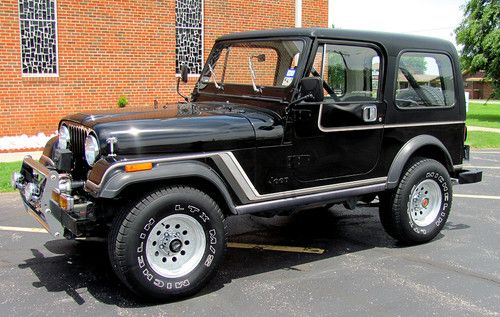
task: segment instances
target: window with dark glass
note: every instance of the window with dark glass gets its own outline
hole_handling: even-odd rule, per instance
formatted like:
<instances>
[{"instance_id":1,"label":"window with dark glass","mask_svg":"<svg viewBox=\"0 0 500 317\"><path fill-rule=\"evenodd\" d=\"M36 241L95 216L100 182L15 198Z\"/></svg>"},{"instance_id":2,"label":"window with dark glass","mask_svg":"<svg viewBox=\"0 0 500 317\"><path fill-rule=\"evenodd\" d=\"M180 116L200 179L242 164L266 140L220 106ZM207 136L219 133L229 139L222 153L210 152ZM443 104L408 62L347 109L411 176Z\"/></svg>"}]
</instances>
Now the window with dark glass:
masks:
<instances>
[{"instance_id":1,"label":"window with dark glass","mask_svg":"<svg viewBox=\"0 0 500 317\"><path fill-rule=\"evenodd\" d=\"M188 65L191 74L200 74L203 66L203 0L176 0L175 4L176 18L176 73L180 73L180 69L181 65Z\"/></svg>"},{"instance_id":2,"label":"window with dark glass","mask_svg":"<svg viewBox=\"0 0 500 317\"><path fill-rule=\"evenodd\" d=\"M454 84L453 71L451 61L447 55L443 54L412 52L408 52L402 54L399 60L397 82L395 96L397 106L401 108L430 107L448 107L453 105L455 101Z\"/></svg>"},{"instance_id":3,"label":"window with dark glass","mask_svg":"<svg viewBox=\"0 0 500 317\"><path fill-rule=\"evenodd\" d=\"M19 0L19 12L20 26L22 74L25 76L54 76L58 74L57 37L56 0Z\"/></svg>"}]
</instances>

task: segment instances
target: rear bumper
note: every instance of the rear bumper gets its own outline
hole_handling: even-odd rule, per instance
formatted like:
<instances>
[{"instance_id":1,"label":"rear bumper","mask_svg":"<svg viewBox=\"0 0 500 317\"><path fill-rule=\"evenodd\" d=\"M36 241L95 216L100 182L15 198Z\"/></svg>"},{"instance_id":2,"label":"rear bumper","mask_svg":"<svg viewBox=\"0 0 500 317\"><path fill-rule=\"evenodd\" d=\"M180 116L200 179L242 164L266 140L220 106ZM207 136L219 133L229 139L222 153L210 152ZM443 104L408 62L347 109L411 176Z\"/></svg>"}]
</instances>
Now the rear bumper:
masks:
<instances>
[{"instance_id":1,"label":"rear bumper","mask_svg":"<svg viewBox=\"0 0 500 317\"><path fill-rule=\"evenodd\" d=\"M41 163L28 156L24 158L22 167L20 173L14 173L12 179L12 185L20 191L21 196L26 212L34 218L52 235L57 238L62 238L65 233L65 228L76 235L78 233L77 226L77 220L72 217L70 213L74 208L73 199L69 194L61 192L61 184L64 184L66 175L49 169ZM61 196L66 203L65 208L61 207Z\"/></svg>"},{"instance_id":2,"label":"rear bumper","mask_svg":"<svg viewBox=\"0 0 500 317\"><path fill-rule=\"evenodd\" d=\"M455 171L456 182L459 184L466 184L477 183L482 181L482 171L476 169L466 170L462 168L462 164L457 166L458 167ZM463 156L464 160L469 161L470 159L470 146L468 145L464 145L463 152Z\"/></svg>"},{"instance_id":3,"label":"rear bumper","mask_svg":"<svg viewBox=\"0 0 500 317\"><path fill-rule=\"evenodd\" d=\"M458 183L460 184L464 184L477 183L482 181L482 171L478 170L463 170L458 173Z\"/></svg>"}]
</instances>

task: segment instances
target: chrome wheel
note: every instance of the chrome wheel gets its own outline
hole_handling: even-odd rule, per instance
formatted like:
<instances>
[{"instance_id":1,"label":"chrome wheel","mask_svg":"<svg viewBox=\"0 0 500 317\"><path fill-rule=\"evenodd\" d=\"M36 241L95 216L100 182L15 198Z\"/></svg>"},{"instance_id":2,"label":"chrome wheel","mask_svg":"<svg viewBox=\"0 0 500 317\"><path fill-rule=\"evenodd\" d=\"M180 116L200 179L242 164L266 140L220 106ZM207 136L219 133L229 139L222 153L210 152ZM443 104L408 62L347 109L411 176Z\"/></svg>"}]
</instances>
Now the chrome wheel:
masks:
<instances>
[{"instance_id":1,"label":"chrome wheel","mask_svg":"<svg viewBox=\"0 0 500 317\"><path fill-rule=\"evenodd\" d=\"M149 233L147 240L146 251L147 261L155 272L164 277L171 278L175 278L183 276L189 273L198 265L202 258L206 247L206 239L204 230L200 223L194 218L188 215L180 214L174 214L164 218L155 225Z\"/></svg>"},{"instance_id":2,"label":"chrome wheel","mask_svg":"<svg viewBox=\"0 0 500 317\"><path fill-rule=\"evenodd\" d=\"M438 183L431 179L426 179L413 188L410 196L409 209L410 217L417 226L424 227L429 225L438 217L442 202L442 195L440 187Z\"/></svg>"}]
</instances>

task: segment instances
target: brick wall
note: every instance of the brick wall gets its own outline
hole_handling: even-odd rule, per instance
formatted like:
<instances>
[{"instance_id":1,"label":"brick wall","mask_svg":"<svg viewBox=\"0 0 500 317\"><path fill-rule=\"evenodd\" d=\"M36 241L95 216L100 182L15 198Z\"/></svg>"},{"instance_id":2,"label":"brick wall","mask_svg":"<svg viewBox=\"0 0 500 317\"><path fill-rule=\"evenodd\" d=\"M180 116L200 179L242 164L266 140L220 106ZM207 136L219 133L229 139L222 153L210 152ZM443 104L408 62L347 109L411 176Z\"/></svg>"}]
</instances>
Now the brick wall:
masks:
<instances>
[{"instance_id":1,"label":"brick wall","mask_svg":"<svg viewBox=\"0 0 500 317\"><path fill-rule=\"evenodd\" d=\"M169 0L127 1L108 1L100 0L78 1L57 1L58 25L59 77L47 78L21 77L18 0L1 0L0 5L0 95L0 136L31 135L41 132L48 134L55 132L60 116L82 110L118 109L116 104L119 96L126 96L129 102L127 108L152 106L155 98L162 104L181 99L176 95L175 60L175 20L174 1ZM294 0L259 0L249 1L223 0L204 0L204 53L206 58L215 39L219 36L230 32L294 26ZM303 0L303 25L326 27L328 19L327 0L316 1ZM186 93L192 89L192 84L183 86ZM191 84L197 79L192 77Z\"/></svg>"}]
</instances>

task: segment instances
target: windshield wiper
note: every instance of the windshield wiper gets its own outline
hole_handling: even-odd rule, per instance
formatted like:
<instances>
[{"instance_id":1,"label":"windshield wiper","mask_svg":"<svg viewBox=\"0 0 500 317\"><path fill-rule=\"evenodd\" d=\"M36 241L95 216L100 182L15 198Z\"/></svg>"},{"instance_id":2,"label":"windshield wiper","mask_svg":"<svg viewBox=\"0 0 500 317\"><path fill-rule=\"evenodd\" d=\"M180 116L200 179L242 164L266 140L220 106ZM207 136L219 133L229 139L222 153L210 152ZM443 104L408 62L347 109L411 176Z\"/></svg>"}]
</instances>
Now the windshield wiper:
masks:
<instances>
[{"instance_id":1,"label":"windshield wiper","mask_svg":"<svg viewBox=\"0 0 500 317\"><path fill-rule=\"evenodd\" d=\"M254 92L257 92L262 93L262 89L261 88L256 86L256 77L254 67L252 60L252 58L256 57L258 60L259 61L264 61L265 59L265 57L264 58L260 56L264 56L266 55L262 54L260 55L254 55L250 56L248 60L249 68L251 76L252 83Z\"/></svg>"},{"instance_id":2,"label":"windshield wiper","mask_svg":"<svg viewBox=\"0 0 500 317\"><path fill-rule=\"evenodd\" d=\"M216 77L216 75L212 66L210 63L207 63L208 69L209 67L210 75L210 76L213 80L214 84L216 88L222 90L223 88L222 86L218 84Z\"/></svg>"}]
</instances>

